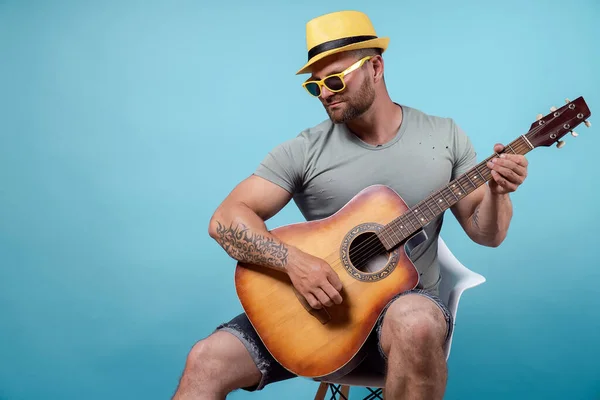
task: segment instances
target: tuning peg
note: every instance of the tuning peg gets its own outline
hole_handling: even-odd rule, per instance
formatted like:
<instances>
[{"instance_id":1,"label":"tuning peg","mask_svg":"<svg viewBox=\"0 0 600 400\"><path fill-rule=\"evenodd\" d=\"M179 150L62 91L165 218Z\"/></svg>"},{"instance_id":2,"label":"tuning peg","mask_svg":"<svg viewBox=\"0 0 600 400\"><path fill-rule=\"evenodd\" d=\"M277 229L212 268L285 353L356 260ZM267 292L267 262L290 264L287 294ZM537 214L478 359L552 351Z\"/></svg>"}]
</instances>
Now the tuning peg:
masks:
<instances>
[{"instance_id":1,"label":"tuning peg","mask_svg":"<svg viewBox=\"0 0 600 400\"><path fill-rule=\"evenodd\" d=\"M589 128L591 127L591 123L587 120L584 121L585 126Z\"/></svg>"},{"instance_id":2,"label":"tuning peg","mask_svg":"<svg viewBox=\"0 0 600 400\"><path fill-rule=\"evenodd\" d=\"M559 148L559 149L563 147L566 143L564 141L560 140L557 143L557 148Z\"/></svg>"},{"instance_id":3,"label":"tuning peg","mask_svg":"<svg viewBox=\"0 0 600 400\"><path fill-rule=\"evenodd\" d=\"M553 112L557 110L557 108L553 106L550 108L551 113L552 112Z\"/></svg>"},{"instance_id":4,"label":"tuning peg","mask_svg":"<svg viewBox=\"0 0 600 400\"><path fill-rule=\"evenodd\" d=\"M543 118L543 115L542 114L538 114L536 117L536 121L537 119L538 121Z\"/></svg>"},{"instance_id":5,"label":"tuning peg","mask_svg":"<svg viewBox=\"0 0 600 400\"><path fill-rule=\"evenodd\" d=\"M567 97L565 100L566 105L567 104L571 102L570 101Z\"/></svg>"},{"instance_id":6,"label":"tuning peg","mask_svg":"<svg viewBox=\"0 0 600 400\"><path fill-rule=\"evenodd\" d=\"M570 132L573 137L577 137L579 135L574 131L570 131Z\"/></svg>"}]
</instances>

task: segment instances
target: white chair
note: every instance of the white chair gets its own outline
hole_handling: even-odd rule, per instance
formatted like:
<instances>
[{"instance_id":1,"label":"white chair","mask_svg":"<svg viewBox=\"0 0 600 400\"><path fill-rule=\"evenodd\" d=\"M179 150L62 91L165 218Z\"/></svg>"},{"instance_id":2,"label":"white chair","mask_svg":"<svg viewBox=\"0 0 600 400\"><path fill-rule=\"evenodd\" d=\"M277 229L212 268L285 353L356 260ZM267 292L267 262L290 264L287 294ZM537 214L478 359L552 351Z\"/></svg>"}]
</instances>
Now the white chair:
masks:
<instances>
[{"instance_id":1,"label":"white chair","mask_svg":"<svg viewBox=\"0 0 600 400\"><path fill-rule=\"evenodd\" d=\"M438 255L442 277L439 289L441 299L446 304L456 321L459 301L463 292L468 289L475 287L485 282L485 277L467 268L454 256L441 237L438 237ZM314 400L324 400L328 387L332 393L331 399L339 398L348 399L350 386L366 387L371 393L363 400L369 400L377 398L381 399L382 388L384 387L384 375L359 367L345 376L334 380L316 380L321 382ZM445 346L446 360L449 357L454 331Z\"/></svg>"}]
</instances>

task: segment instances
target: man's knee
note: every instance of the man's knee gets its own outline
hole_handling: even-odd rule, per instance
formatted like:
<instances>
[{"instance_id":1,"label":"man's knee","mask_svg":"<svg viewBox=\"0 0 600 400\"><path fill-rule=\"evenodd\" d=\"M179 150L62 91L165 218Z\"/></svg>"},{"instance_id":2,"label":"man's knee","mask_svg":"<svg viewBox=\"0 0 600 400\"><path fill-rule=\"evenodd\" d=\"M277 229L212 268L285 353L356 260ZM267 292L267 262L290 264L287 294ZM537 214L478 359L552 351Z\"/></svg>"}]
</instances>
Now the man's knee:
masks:
<instances>
[{"instance_id":1,"label":"man's knee","mask_svg":"<svg viewBox=\"0 0 600 400\"><path fill-rule=\"evenodd\" d=\"M222 348L220 348L219 341L212 335L201 340L194 344L188 353L185 364L185 369L188 374L192 374L198 379L204 376L208 378L211 375L218 374L220 369L224 366L224 352Z\"/></svg>"},{"instance_id":2,"label":"man's knee","mask_svg":"<svg viewBox=\"0 0 600 400\"><path fill-rule=\"evenodd\" d=\"M413 294L400 297L389 307L384 317L382 335L382 347L388 355L393 345L407 349L413 349L418 353L422 353L419 349L426 349L434 347L441 348L445 340L447 328L447 324L443 314L439 308L432 300L420 295Z\"/></svg>"},{"instance_id":3,"label":"man's knee","mask_svg":"<svg viewBox=\"0 0 600 400\"><path fill-rule=\"evenodd\" d=\"M186 363L191 367L203 367L212 364L222 364L239 357L242 356L245 349L238 339L226 332L222 331L217 331L193 345L188 354Z\"/></svg>"},{"instance_id":4,"label":"man's knee","mask_svg":"<svg viewBox=\"0 0 600 400\"><path fill-rule=\"evenodd\" d=\"M198 369L209 364L216 363L218 364L220 358L218 344L214 341L212 335L199 341L193 345L187 356L186 364L186 368L191 369Z\"/></svg>"}]
</instances>

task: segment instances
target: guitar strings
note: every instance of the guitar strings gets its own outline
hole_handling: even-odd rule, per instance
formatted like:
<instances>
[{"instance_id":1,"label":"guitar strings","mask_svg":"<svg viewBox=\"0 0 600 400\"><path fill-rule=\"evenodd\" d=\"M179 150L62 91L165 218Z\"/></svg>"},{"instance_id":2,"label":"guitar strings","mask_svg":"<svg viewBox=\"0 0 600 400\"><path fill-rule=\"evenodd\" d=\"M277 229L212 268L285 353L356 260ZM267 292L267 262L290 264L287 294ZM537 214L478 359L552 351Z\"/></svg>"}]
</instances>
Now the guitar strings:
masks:
<instances>
[{"instance_id":1,"label":"guitar strings","mask_svg":"<svg viewBox=\"0 0 600 400\"><path fill-rule=\"evenodd\" d=\"M383 246L377 235L373 234L373 236L349 251L349 254L352 264L359 266L375 255L384 254L388 251ZM330 261L329 259L336 254L332 253L326 257L325 260L331 262L331 267L341 264L341 258L336 258ZM417 207L424 204L429 197L421 202L417 203ZM516 151L520 152L522 150L519 146L515 146ZM494 157L493 155L490 159Z\"/></svg>"},{"instance_id":2,"label":"guitar strings","mask_svg":"<svg viewBox=\"0 0 600 400\"><path fill-rule=\"evenodd\" d=\"M381 244L376 235L374 237L370 238L363 243L357 246L353 257L351 253L351 259L354 257L353 264L359 264L367 260L374 255L377 255L381 250L386 251L384 247ZM529 148L523 141L511 146L512 149L519 153ZM427 197L413 207L419 207L425 204L429 207L427 200L432 196ZM496 157L496 155L491 155L486 161ZM436 193L440 193L443 189L439 189ZM327 258L331 257L335 253L331 253ZM376 248L380 246L380 250ZM336 262L339 260L334 260L332 261ZM412 225L412 221L410 221Z\"/></svg>"},{"instance_id":3,"label":"guitar strings","mask_svg":"<svg viewBox=\"0 0 600 400\"><path fill-rule=\"evenodd\" d=\"M356 259L351 261L354 264L359 264L367 260L374 255L376 255L382 251L387 252L376 234L371 238L353 248L350 257ZM329 262L332 267L341 264L341 258L329 259L337 254L334 251L323 259ZM520 153L525 149L529 148L523 140L514 146L516 152ZM426 200L431 196L428 196L411 208L418 207L426 203ZM537 133L537 131L541 130L542 126L538 126L527 133ZM498 156L497 153L485 159L487 161ZM523 139L520 136L517 140ZM437 191L441 192L442 188Z\"/></svg>"},{"instance_id":4,"label":"guitar strings","mask_svg":"<svg viewBox=\"0 0 600 400\"><path fill-rule=\"evenodd\" d=\"M356 258L351 262L357 265L368 260L371 257L381 252L381 250L386 251L384 247L381 244L376 235L357 246L354 252L354 257L351 253L350 258ZM524 142L520 142L512 148L518 153L528 148L528 146ZM425 203L430 196L415 205L418 207ZM337 263L341 263L341 259L334 259L332 265L336 265ZM496 155L492 155L488 160L496 157ZM335 253L331 253L327 258L331 257ZM442 190L441 188L438 192Z\"/></svg>"},{"instance_id":5,"label":"guitar strings","mask_svg":"<svg viewBox=\"0 0 600 400\"><path fill-rule=\"evenodd\" d=\"M365 262L365 255L367 260L369 258L373 255L373 245L381 247L381 243L378 239L376 235L373 237L357 246L355 253L362 253L360 256L356 255L357 258L356 263ZM514 145L506 146L507 149L511 149L516 154L525 154L524 150L531 150L524 140L523 142L522 136L513 141ZM415 207L419 207L425 204L429 207L427 200L432 196L429 196L418 203ZM527 132L527 134L536 133L544 127L540 125ZM496 153L485 160L486 162L499 155ZM337 259L332 261L332 265L342 261ZM325 258L327 259L334 255L334 253L332 253ZM438 189L438 193L444 189ZM412 221L410 221L412 225ZM385 248L383 248L384 252Z\"/></svg>"},{"instance_id":6,"label":"guitar strings","mask_svg":"<svg viewBox=\"0 0 600 400\"><path fill-rule=\"evenodd\" d=\"M354 265L364 261L373 256L374 247L378 247L382 248L384 252L387 252L378 238L377 235L373 235L373 237L358 245L354 252L355 256L357 258L356 263L351 261ZM504 149L511 149L514 154L525 154L532 150L528 141L523 140L523 136L526 136L537 133L543 129L545 125L539 125L524 134L520 136ZM429 207L427 204L427 199L432 196L429 196L419 202L411 208L420 207L425 204ZM341 259L338 258L330 261L330 265L335 266L341 263ZM496 153L484 160L486 162L500 155ZM336 254L332 253L324 258L325 261ZM374 255L380 252L375 249ZM439 189L438 193L442 191L444 189ZM462 176L455 179L458 181ZM512 143L515 145L513 149ZM350 254L351 260L353 256ZM490 180L491 179L487 179L486 182ZM360 256L356 255L358 252Z\"/></svg>"}]
</instances>

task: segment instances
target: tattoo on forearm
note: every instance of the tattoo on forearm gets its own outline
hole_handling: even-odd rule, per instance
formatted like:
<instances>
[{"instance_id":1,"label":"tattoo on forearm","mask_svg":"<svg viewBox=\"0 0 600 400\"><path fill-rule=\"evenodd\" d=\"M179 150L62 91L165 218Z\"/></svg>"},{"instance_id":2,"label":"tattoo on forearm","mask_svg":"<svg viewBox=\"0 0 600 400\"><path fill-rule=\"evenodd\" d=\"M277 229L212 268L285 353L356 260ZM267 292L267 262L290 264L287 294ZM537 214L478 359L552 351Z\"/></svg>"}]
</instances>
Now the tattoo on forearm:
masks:
<instances>
[{"instance_id":1,"label":"tattoo on forearm","mask_svg":"<svg viewBox=\"0 0 600 400\"><path fill-rule=\"evenodd\" d=\"M287 265L288 255L288 249L283 243L279 243L272 239L259 234L253 233L244 224L239 224L234 227L231 225L227 227L217 221L217 241L231 257L240 261L254 264L278 267L283 267Z\"/></svg>"},{"instance_id":2,"label":"tattoo on forearm","mask_svg":"<svg viewBox=\"0 0 600 400\"><path fill-rule=\"evenodd\" d=\"M474 226L478 228L479 228L479 219L478 221L479 215L479 206L477 206L472 216L472 221Z\"/></svg>"}]
</instances>

